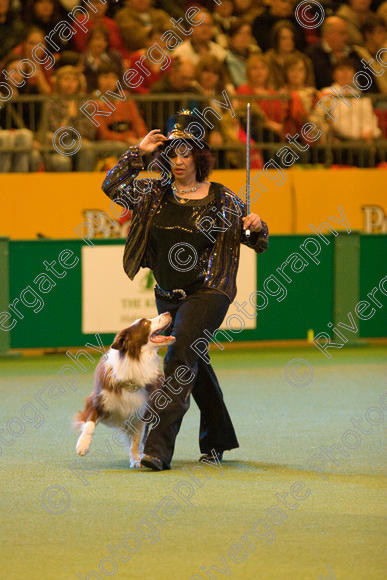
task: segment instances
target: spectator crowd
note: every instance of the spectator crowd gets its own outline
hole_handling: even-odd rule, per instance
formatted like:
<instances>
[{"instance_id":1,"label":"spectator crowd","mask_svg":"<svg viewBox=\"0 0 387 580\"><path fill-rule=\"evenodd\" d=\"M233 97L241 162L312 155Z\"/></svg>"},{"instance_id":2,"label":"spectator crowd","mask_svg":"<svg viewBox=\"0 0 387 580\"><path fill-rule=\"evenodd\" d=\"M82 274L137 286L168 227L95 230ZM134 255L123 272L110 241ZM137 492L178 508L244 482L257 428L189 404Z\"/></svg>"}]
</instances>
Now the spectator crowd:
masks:
<instances>
[{"instance_id":1,"label":"spectator crowd","mask_svg":"<svg viewBox=\"0 0 387 580\"><path fill-rule=\"evenodd\" d=\"M203 111L211 105L207 140L217 155L218 167L236 168L244 166L243 147L246 142L246 101L252 103L252 168L260 168L291 134L299 133L306 122L315 123L322 135L317 145L300 158L299 162L363 166L383 166L387 161L387 46L386 41L387 1L357 0L334 2L320 0L325 12L324 22L318 28L302 27L294 14L298 1L287 0L166 0L0 0L0 172L23 171L90 171L108 169L130 144L135 144L152 128L164 129L166 118L183 106ZM61 155L51 144L57 129L72 126L82 138L82 147L72 155ZM47 48L55 57L49 66L37 63L32 68L29 63L36 45ZM335 119L318 105L322 97L336 98ZM69 15L76 6L86 7L89 19L80 25ZM98 107L97 124L91 122L81 109L90 100ZM135 71L143 81L129 85L124 82L128 70ZM59 22L70 23L55 36L56 52L50 39ZM353 79L360 70L363 74L361 89L354 87ZM235 116L221 106L227 99L232 105ZM184 18L191 7L192 27ZM12 100L5 93L5 86L12 86Z\"/></svg>"}]
</instances>

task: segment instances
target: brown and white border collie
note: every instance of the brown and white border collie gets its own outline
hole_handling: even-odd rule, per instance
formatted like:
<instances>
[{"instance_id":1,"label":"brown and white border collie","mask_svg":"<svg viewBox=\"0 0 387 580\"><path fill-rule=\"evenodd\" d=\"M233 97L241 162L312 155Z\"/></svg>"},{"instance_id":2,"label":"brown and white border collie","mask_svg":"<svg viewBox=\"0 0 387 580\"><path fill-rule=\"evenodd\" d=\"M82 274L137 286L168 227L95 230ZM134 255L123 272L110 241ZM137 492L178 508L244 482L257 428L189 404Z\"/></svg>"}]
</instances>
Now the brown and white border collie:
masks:
<instances>
[{"instance_id":1,"label":"brown and white border collie","mask_svg":"<svg viewBox=\"0 0 387 580\"><path fill-rule=\"evenodd\" d=\"M77 413L74 419L74 427L80 429L81 433L75 449L80 456L85 455L89 450L96 424L100 422L108 426L123 429L128 436L130 467L140 467L140 456L143 448L144 422L141 418L151 391L160 386L159 380L163 375L158 349L175 341L175 336L162 336L161 333L169 327L172 320L171 314L166 312L152 319L141 318L135 321L128 327L117 334L107 354L103 355L96 368L94 390L86 400L84 410ZM129 435L128 422L133 429Z\"/></svg>"}]
</instances>

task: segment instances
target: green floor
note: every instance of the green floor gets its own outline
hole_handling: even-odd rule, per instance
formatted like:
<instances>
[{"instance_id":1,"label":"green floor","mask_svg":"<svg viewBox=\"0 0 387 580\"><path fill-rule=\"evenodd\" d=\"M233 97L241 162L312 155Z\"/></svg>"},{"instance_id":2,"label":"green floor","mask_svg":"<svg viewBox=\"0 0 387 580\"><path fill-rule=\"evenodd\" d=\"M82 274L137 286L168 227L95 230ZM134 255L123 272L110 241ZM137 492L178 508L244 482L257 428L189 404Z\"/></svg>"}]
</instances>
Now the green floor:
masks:
<instances>
[{"instance_id":1,"label":"green floor","mask_svg":"<svg viewBox=\"0 0 387 580\"><path fill-rule=\"evenodd\" d=\"M101 452L83 460L90 471L80 470L75 452L76 434L68 429L72 414L80 407L92 384L92 365L87 372L80 371L76 393L68 389L55 400L41 397L47 408L35 404L45 418L37 429L30 423L10 447L1 443L1 498L2 504L0 577L8 580L19 579L67 580L81 578L101 578L158 580L221 579L303 580L309 579L376 580L385 578L383 529L385 525L385 470L383 462L383 424L371 427L364 416L371 406L380 409L367 412L371 420L378 423L382 408L380 400L387 379L387 349L376 347L336 350L330 362L314 349L282 349L226 352L213 352L213 362L240 440L240 449L228 453L221 472L212 467L205 467L208 477L199 474L200 488L182 469L198 466L198 413L194 403L184 419L171 472L129 472L126 451L111 439L114 432L102 426L97 429L91 452ZM0 383L3 400L0 423L2 429L10 418L21 416L21 410L50 380L54 380L66 360L59 356L0 361ZM314 378L306 387L293 387L284 379L284 366L294 358L306 359L313 366ZM310 459L320 446L330 447L338 443L349 454L336 465L329 460L319 475L311 469ZM353 450L343 446L342 435L353 427L350 418L363 419L363 429L372 429ZM107 549L121 546L125 536L129 552L120 547L121 558ZM296 502L287 494L292 488L305 498ZM16 421L9 425L15 432L24 425ZM24 407L25 416L32 420L32 407ZM254 522L256 535L250 533ZM346 435L349 446L354 441Z\"/></svg>"}]
</instances>

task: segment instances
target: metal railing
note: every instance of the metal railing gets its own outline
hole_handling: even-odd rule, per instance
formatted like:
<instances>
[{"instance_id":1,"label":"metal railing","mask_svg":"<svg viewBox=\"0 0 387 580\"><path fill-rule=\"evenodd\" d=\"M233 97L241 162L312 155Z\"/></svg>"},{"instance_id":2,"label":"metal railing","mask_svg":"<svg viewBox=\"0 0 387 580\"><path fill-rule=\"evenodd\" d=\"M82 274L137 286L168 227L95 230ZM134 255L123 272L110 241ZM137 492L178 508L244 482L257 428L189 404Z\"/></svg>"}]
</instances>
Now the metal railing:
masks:
<instances>
[{"instance_id":1,"label":"metal railing","mask_svg":"<svg viewBox=\"0 0 387 580\"><path fill-rule=\"evenodd\" d=\"M306 153L300 154L297 164L317 164L329 167L334 164L364 167L371 167L387 161L387 96L378 94L364 95L371 98L381 131L381 137L368 142L358 139L343 139L335 135L334 123L331 123L322 140L313 144ZM265 107L271 117L281 108L280 102L286 103L290 98L289 94L282 93L274 96L249 96L235 95L229 96L235 112L234 122L238 118L239 124L235 125L234 137L230 138L230 126L233 122L230 111L219 106L215 107L222 120L209 110L207 118L223 136L223 144L210 146L215 158L215 168L243 168L245 144L239 140L237 125L243 129L244 119L245 103L251 101L259 105L259 101L265 101ZM48 136L50 131L45 113L46 103L65 97L35 96L18 96L3 105L0 110L1 130L28 129L34 133L34 137L41 142L40 150L44 157L55 152ZM175 93L171 94L150 94L144 95L128 94L127 99L136 103L148 129L157 128L164 130L166 120L178 110L184 108L203 110L204 107L214 106L214 100L225 103L224 96L210 97L189 93ZM273 158L281 165L275 154L286 145L291 148L289 142L265 125L263 116L253 114L252 124L253 128L252 136L254 140L252 152L257 151L263 163ZM25 148L5 146L0 144L0 153L10 153L15 154L29 150ZM90 99L97 100L96 95L77 97L80 106ZM289 115L285 121L294 126L301 123L302 119L292 119ZM79 110L79 114L84 121L85 115ZM97 135L96 127L89 121L94 128L96 141ZM304 123L308 122L307 114L303 119ZM62 120L58 118L58 128ZM113 105L117 102L110 98ZM228 124L228 131L223 127Z\"/></svg>"}]
</instances>

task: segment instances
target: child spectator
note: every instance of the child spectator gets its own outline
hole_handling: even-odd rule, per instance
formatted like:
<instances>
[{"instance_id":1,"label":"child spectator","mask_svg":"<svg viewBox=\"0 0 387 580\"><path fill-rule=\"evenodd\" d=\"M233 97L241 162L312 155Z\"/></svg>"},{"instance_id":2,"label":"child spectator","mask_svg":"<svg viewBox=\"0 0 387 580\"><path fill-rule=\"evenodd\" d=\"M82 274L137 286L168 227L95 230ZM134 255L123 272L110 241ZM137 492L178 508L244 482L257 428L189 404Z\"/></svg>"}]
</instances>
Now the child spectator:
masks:
<instances>
[{"instance_id":1,"label":"child spectator","mask_svg":"<svg viewBox=\"0 0 387 580\"><path fill-rule=\"evenodd\" d=\"M238 145L240 142L238 137L240 129L240 125L236 116L232 117L230 113L225 112L221 107L215 104L214 97L218 97L225 87L226 79L222 63L214 57L210 55L202 57L195 70L195 75L199 89L202 95L208 96L210 100L198 102L198 107L201 111L210 105L218 114L219 118L211 114L211 122L215 127L208 132L208 141L211 147L222 147L232 145ZM222 151L218 152L218 165L223 166L226 164L235 167L240 167L243 161L240 151L230 150L226 152Z\"/></svg>"},{"instance_id":2,"label":"child spectator","mask_svg":"<svg viewBox=\"0 0 387 580\"><path fill-rule=\"evenodd\" d=\"M298 132L301 128L307 118L307 114L297 93L293 93L290 97L283 97L276 91L272 87L270 66L265 56L261 55L252 55L247 62L247 83L240 86L237 90L237 94L256 96L252 108L252 113L255 117L251 127L256 132L255 141L278 141L285 138L286 133Z\"/></svg>"},{"instance_id":3,"label":"child spectator","mask_svg":"<svg viewBox=\"0 0 387 580\"><path fill-rule=\"evenodd\" d=\"M140 114L136 104L130 96L128 92L124 91L120 92L118 85L119 77L115 69L104 64L98 71L98 90L103 94L110 91L120 95L120 99L116 99L110 95L107 97L115 108L113 112L102 100L98 101L100 109L110 113L109 116L99 118L100 125L97 130L98 140L97 148L99 152L104 151L109 154L119 154L124 152L131 145L137 144L145 135L148 131L143 119Z\"/></svg>"},{"instance_id":4,"label":"child spectator","mask_svg":"<svg viewBox=\"0 0 387 580\"><path fill-rule=\"evenodd\" d=\"M48 171L71 171L74 157L77 171L93 171L95 163L95 153L92 141L95 136L95 127L79 108L82 104L80 97L85 93L86 82L84 76L75 68L68 65L59 69L56 74L54 95L45 103L45 109L44 120L41 128L42 132L49 131L43 137L47 145L52 145L54 133L61 127L72 127L80 134L82 141L80 149L73 155L69 155L72 145L77 148L79 144L72 133L67 138L62 134L60 143L61 147L66 147L67 155L55 152L48 154L47 165Z\"/></svg>"},{"instance_id":5,"label":"child spectator","mask_svg":"<svg viewBox=\"0 0 387 580\"><path fill-rule=\"evenodd\" d=\"M109 33L107 28L101 24L93 28L90 33L87 40L87 48L80 60L80 66L83 66L83 74L85 75L87 86L87 92L93 92L97 87L97 79L98 69L103 65L110 65L115 68L120 78L122 71L122 61L119 53L115 51L109 50Z\"/></svg>"},{"instance_id":6,"label":"child spectator","mask_svg":"<svg viewBox=\"0 0 387 580\"><path fill-rule=\"evenodd\" d=\"M343 59L336 64L333 70L333 76L334 82L332 86L323 88L320 95L320 102L322 97L331 94L335 95L334 89L341 92L343 96L350 104L350 106L341 99L336 99L336 107L334 111L335 120L325 115L323 110L319 106L315 109L320 111L320 124L325 131L330 130L333 137L343 140L363 140L370 143L375 139L381 136L381 131L378 125L377 118L373 110L372 101L369 97L361 95L363 93L352 86L353 77L356 71L353 61L349 59Z\"/></svg>"},{"instance_id":7,"label":"child spectator","mask_svg":"<svg viewBox=\"0 0 387 580\"><path fill-rule=\"evenodd\" d=\"M233 23L228 33L229 39L229 51L226 57L225 62L230 79L234 86L234 88L246 83L246 64L248 59L251 55L259 52L259 49L254 40L251 29L251 25L243 19L239 19Z\"/></svg>"},{"instance_id":8,"label":"child spectator","mask_svg":"<svg viewBox=\"0 0 387 580\"><path fill-rule=\"evenodd\" d=\"M202 56L195 69L195 77L201 94L211 97L219 96L225 87L226 81L222 62L212 55Z\"/></svg>"},{"instance_id":9,"label":"child spectator","mask_svg":"<svg viewBox=\"0 0 387 580\"><path fill-rule=\"evenodd\" d=\"M290 93L296 92L299 97L305 110L310 113L314 107L318 99L318 92L314 86L308 86L307 81L308 72L304 55L299 56L297 53L291 55L286 59L284 64L285 76L285 90Z\"/></svg>"},{"instance_id":10,"label":"child spectator","mask_svg":"<svg viewBox=\"0 0 387 580\"><path fill-rule=\"evenodd\" d=\"M222 120L225 114L210 102L211 99L220 95L225 87L225 76L222 64L216 57L209 55L201 58L195 70L195 76L200 93L210 98L208 101L200 101L198 108L202 110L211 105L213 109L219 113L221 120L212 115L211 120L215 127L209 133L209 144L212 146L221 146L225 143L222 134Z\"/></svg>"},{"instance_id":11,"label":"child spectator","mask_svg":"<svg viewBox=\"0 0 387 580\"><path fill-rule=\"evenodd\" d=\"M114 20L106 16L106 14L108 7L108 3L103 3L98 0L88 0L87 10L89 15L89 19L87 23L88 32L83 31L77 27L77 32L72 39L75 49L81 53L87 51L88 37L95 26L104 26L108 32L108 48L113 51L119 52L122 58L127 58L129 55L124 45L118 25Z\"/></svg>"},{"instance_id":12,"label":"child spectator","mask_svg":"<svg viewBox=\"0 0 387 580\"><path fill-rule=\"evenodd\" d=\"M285 61L290 55L294 55L304 60L306 71L307 72L305 81L307 86L314 86L314 81L313 66L311 60L301 52L295 49L295 29L292 23L285 20L283 20L276 23L273 28L272 35L272 42L273 48L267 51L266 54L273 77L273 81L275 89L280 89L284 87L286 82L285 75L286 70Z\"/></svg>"},{"instance_id":13,"label":"child spectator","mask_svg":"<svg viewBox=\"0 0 387 580\"><path fill-rule=\"evenodd\" d=\"M356 69L352 59L343 59L335 65L333 72L334 84L330 87L323 88L320 95L320 101L325 96L333 94L336 104L334 112L335 119L330 118L318 105L311 118L322 130L326 134L333 145L333 162L342 165L373 166L378 156L378 150L386 150L385 141L378 142L378 148L374 144L381 136L381 131L378 125L378 120L374 111L371 98L363 95L361 91L353 88L352 82ZM339 91L347 103L337 97L333 90ZM329 107L327 101L325 107ZM384 146L380 149L380 145Z\"/></svg>"}]
</instances>

